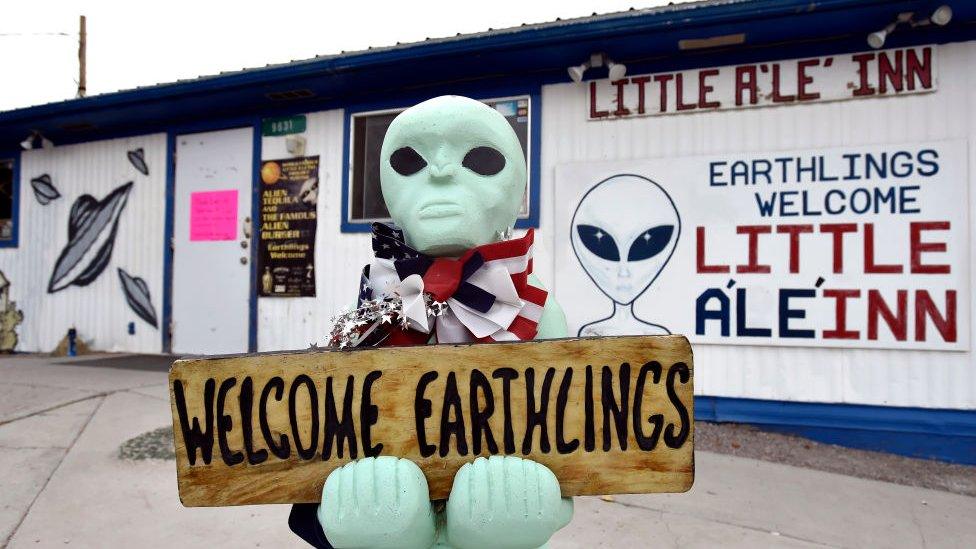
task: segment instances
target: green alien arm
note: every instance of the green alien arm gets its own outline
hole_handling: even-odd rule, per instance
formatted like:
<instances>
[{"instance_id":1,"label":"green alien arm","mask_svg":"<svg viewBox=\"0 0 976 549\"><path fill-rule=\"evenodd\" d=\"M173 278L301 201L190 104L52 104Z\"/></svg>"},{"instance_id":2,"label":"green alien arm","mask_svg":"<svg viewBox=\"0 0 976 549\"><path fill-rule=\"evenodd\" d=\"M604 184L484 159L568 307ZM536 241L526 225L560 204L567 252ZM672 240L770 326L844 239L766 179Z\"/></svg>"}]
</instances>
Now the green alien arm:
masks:
<instances>
[{"instance_id":1,"label":"green alien arm","mask_svg":"<svg viewBox=\"0 0 976 549\"><path fill-rule=\"evenodd\" d=\"M542 315L538 325L538 331L535 339L551 339L568 337L568 328L564 313L561 307L555 299L551 292L546 301ZM547 290L541 282L535 274L530 274L528 278L529 284L540 289Z\"/></svg>"}]
</instances>

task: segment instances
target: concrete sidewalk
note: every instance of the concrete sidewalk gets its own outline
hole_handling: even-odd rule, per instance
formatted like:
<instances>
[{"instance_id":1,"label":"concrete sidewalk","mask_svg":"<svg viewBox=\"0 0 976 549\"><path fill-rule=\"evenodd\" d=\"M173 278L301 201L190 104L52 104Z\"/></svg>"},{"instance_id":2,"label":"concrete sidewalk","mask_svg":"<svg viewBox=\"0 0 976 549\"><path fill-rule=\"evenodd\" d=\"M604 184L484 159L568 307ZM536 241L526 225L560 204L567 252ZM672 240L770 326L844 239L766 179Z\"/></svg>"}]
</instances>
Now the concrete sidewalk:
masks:
<instances>
[{"instance_id":1,"label":"concrete sidewalk","mask_svg":"<svg viewBox=\"0 0 976 549\"><path fill-rule=\"evenodd\" d=\"M133 437L170 424L166 374L161 372L60 364L49 358L0 358L0 508L0 546L21 547L177 547L303 547L286 527L288 506L260 506L202 509L183 509L177 496L174 461L125 461L118 458L118 446ZM615 496L611 502L595 498L577 498L575 520L552 540L552 547L891 547L972 547L976 541L976 498L861 479L699 451L695 489L687 494Z\"/></svg>"}]
</instances>

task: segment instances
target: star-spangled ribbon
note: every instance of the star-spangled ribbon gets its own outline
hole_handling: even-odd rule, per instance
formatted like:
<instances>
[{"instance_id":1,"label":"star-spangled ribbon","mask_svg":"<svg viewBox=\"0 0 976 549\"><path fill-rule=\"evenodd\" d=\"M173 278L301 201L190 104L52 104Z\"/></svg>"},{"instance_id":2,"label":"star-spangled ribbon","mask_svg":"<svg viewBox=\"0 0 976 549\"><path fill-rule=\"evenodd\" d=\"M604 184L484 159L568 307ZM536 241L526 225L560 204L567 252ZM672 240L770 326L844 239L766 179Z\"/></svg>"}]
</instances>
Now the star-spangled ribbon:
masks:
<instances>
[{"instance_id":1,"label":"star-spangled ribbon","mask_svg":"<svg viewBox=\"0 0 976 549\"><path fill-rule=\"evenodd\" d=\"M417 336L436 330L438 342L457 342L498 339L523 339L533 337L547 292L527 285L527 276L531 269L531 231L521 239L491 244L470 250L459 258L431 258L415 250L405 243L402 231L391 225L374 222L372 238L375 261L364 268L359 297L361 302L378 297L399 296L403 303L403 313L411 330L417 333L410 342L421 342ZM448 308L439 316L430 318L425 295L434 301L445 303ZM527 317L520 316L527 307L531 310ZM513 333L507 330L514 325L518 328ZM486 261L485 254L495 261Z\"/></svg>"}]
</instances>

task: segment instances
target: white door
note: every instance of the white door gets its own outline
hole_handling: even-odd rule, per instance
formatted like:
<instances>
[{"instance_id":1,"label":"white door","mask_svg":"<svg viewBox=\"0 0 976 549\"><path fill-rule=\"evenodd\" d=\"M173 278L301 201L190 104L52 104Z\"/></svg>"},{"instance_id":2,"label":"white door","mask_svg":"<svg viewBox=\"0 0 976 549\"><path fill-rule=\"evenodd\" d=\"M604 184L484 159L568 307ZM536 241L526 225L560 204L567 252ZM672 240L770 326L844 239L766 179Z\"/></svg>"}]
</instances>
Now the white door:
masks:
<instances>
[{"instance_id":1,"label":"white door","mask_svg":"<svg viewBox=\"0 0 976 549\"><path fill-rule=\"evenodd\" d=\"M217 354L246 352L248 348L250 273L250 233L253 139L251 127L228 130L182 135L176 138L176 151L172 315L172 352L179 354Z\"/></svg>"}]
</instances>

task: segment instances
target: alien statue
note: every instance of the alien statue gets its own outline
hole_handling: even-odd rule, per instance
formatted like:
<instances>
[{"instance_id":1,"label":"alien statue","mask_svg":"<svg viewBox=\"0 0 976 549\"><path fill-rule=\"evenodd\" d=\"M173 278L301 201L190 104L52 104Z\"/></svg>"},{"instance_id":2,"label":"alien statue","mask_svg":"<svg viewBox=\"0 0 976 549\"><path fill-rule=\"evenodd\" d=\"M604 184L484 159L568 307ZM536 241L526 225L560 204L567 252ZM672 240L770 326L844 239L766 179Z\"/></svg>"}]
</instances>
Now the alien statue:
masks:
<instances>
[{"instance_id":1,"label":"alien statue","mask_svg":"<svg viewBox=\"0 0 976 549\"><path fill-rule=\"evenodd\" d=\"M443 96L420 103L397 116L388 128L381 150L381 185L385 202L397 228L374 228L373 243L377 258L366 272L363 290L375 296L404 291L410 280L426 284L423 291L450 305L428 325L427 314L411 320L410 326L389 339L396 344L553 338L567 336L567 326L562 310L531 272L531 231L521 239L508 239L524 197L527 167L519 140L505 117L481 102L458 96ZM320 504L295 505L289 523L295 532L317 547L356 548L532 548L544 546L552 535L571 520L573 507L572 498L562 498L557 478L545 465L513 456L480 457L458 470L447 502L430 502L427 480L414 462L392 456L359 459L331 472L325 483ZM504 255L508 248L515 250L514 257ZM454 282L443 283L453 271ZM484 302L485 288L493 295Z\"/></svg>"}]
</instances>

